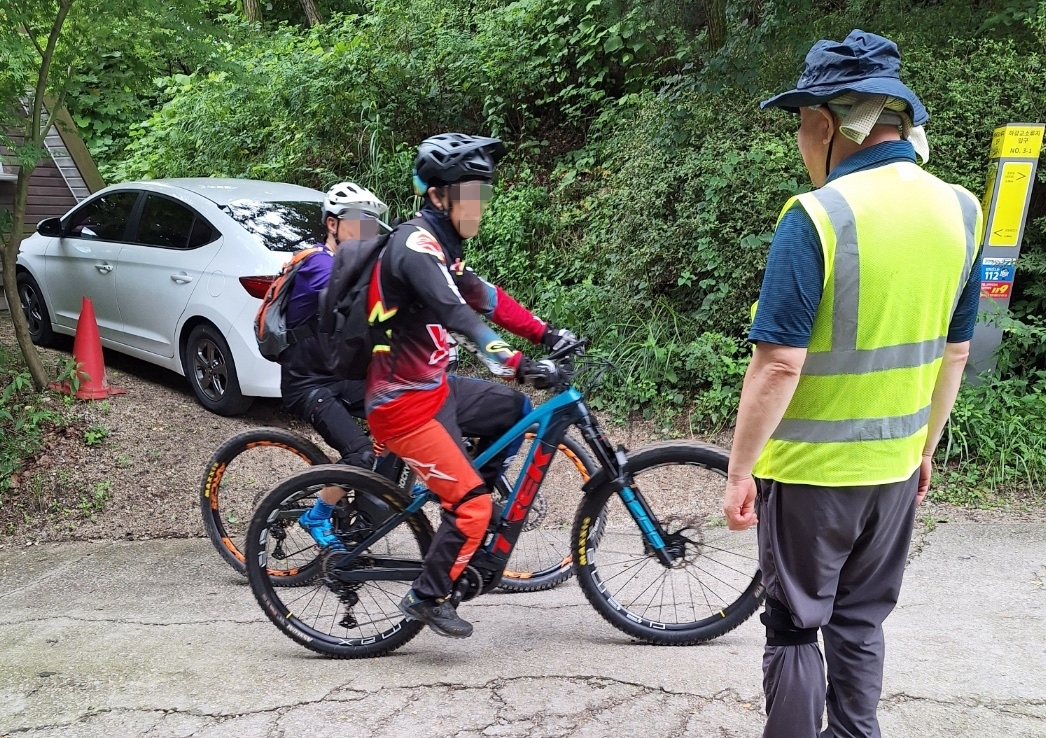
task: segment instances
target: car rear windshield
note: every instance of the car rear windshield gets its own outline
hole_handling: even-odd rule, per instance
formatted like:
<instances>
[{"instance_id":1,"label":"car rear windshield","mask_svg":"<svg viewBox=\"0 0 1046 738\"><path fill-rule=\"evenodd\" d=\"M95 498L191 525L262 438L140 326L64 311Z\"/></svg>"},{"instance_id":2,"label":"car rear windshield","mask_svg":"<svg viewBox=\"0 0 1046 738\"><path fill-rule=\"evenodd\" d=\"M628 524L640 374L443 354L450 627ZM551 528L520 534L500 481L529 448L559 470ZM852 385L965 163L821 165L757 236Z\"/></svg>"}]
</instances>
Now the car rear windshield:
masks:
<instances>
[{"instance_id":1,"label":"car rear windshield","mask_svg":"<svg viewBox=\"0 0 1046 738\"><path fill-rule=\"evenodd\" d=\"M228 203L223 209L237 222L249 232L257 236L268 249L281 252L291 252L314 245L324 240L320 220L322 203L309 201L281 202L246 200L236 200Z\"/></svg>"}]
</instances>

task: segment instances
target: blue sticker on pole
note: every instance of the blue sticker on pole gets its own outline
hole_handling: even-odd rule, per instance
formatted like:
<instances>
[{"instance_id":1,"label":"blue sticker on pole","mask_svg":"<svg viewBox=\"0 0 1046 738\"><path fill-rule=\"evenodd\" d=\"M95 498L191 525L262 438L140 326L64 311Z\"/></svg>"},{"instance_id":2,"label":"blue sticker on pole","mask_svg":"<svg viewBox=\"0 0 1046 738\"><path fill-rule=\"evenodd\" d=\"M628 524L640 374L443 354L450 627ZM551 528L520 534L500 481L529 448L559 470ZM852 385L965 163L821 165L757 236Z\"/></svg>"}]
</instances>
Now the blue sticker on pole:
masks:
<instances>
[{"instance_id":1,"label":"blue sticker on pole","mask_svg":"<svg viewBox=\"0 0 1046 738\"><path fill-rule=\"evenodd\" d=\"M981 279L982 283L1000 283L1013 282L1015 273L1015 258L983 258L982 265Z\"/></svg>"}]
</instances>

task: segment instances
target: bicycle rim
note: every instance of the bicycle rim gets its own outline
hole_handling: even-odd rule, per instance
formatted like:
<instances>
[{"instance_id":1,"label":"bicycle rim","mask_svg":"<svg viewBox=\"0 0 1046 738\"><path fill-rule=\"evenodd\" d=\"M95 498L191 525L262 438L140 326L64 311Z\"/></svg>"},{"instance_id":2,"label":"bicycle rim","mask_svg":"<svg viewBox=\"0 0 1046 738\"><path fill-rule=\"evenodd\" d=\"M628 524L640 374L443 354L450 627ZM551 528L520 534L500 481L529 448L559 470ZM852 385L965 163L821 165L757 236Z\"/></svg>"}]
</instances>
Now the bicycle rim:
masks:
<instances>
[{"instance_id":1,"label":"bicycle rim","mask_svg":"<svg viewBox=\"0 0 1046 738\"><path fill-rule=\"evenodd\" d=\"M283 482L260 502L247 535L247 575L255 597L272 622L289 637L309 649L337 658L357 658L382 655L401 646L419 633L423 624L404 620L397 607L412 582L377 579L347 585L338 580L335 570L344 555L325 551L320 556L318 576L298 588L276 588L268 572L276 568L301 566L301 561L315 556L310 535L296 524L285 526L283 539L275 539L270 533L285 514L287 500L294 500L309 508L323 486L340 486L348 492L335 511L334 523L345 546L350 551L387 517L404 509L404 495L386 479L372 473L340 465L326 465L299 472ZM377 570L376 561L391 558L421 562L431 542L432 530L426 518L419 513L406 520L360 554L350 568Z\"/></svg>"},{"instance_id":2,"label":"bicycle rim","mask_svg":"<svg viewBox=\"0 0 1046 738\"><path fill-rule=\"evenodd\" d=\"M683 552L673 567L667 568L658 561L619 494L607 484L587 497L580 506L573 533L579 583L590 602L610 624L635 637L654 644L688 645L710 640L735 628L754 613L763 597L755 528L741 533L727 530L721 509L728 458L727 451L695 442L674 442L647 447L629 455L628 469L634 476L633 488L641 493L666 534L666 542ZM603 516L603 535L594 538L589 531Z\"/></svg>"},{"instance_id":3,"label":"bicycle rim","mask_svg":"<svg viewBox=\"0 0 1046 738\"><path fill-rule=\"evenodd\" d=\"M313 465L330 463L328 457L315 443L289 430L268 427L249 430L230 438L217 449L207 463L201 482L200 500L201 516L209 538L223 559L239 573L245 575L245 536L255 507L262 496L289 475ZM274 570L271 575L282 579L281 585L293 585L297 583L300 571Z\"/></svg>"}]
</instances>

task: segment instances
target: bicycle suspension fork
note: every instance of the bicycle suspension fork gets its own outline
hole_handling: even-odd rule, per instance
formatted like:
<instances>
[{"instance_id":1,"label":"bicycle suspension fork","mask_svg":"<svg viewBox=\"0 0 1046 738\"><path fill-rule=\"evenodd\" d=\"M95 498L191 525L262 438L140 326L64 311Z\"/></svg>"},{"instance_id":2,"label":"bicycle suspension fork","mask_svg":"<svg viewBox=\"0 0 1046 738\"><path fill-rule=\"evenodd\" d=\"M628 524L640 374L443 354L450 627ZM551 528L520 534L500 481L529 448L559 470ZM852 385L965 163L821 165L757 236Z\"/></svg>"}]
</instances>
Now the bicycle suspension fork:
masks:
<instances>
[{"instance_id":1,"label":"bicycle suspension fork","mask_svg":"<svg viewBox=\"0 0 1046 738\"><path fill-rule=\"evenodd\" d=\"M661 564L666 567L672 567L675 558L665 544L666 534L639 489L635 487L633 478L627 467L627 455L623 444L614 448L585 405L579 404L579 418L576 425L607 475L606 482L611 485L642 532L645 541ZM599 478L597 474L584 487L586 493L590 491L592 482Z\"/></svg>"}]
</instances>

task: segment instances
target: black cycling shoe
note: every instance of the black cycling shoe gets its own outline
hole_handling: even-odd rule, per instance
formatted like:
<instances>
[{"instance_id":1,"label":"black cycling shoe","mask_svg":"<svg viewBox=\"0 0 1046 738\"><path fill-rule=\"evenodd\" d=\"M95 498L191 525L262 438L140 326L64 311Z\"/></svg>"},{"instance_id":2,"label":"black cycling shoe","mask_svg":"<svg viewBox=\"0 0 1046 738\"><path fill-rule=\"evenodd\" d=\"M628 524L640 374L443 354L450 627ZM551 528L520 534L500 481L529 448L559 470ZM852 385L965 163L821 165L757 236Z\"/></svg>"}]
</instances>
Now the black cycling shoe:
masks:
<instances>
[{"instance_id":1,"label":"black cycling shoe","mask_svg":"<svg viewBox=\"0 0 1046 738\"><path fill-rule=\"evenodd\" d=\"M454 638L467 638L473 634L473 626L458 615L453 605L448 601L427 600L419 599L411 588L397 607L408 620L417 620L425 624L438 635Z\"/></svg>"}]
</instances>

